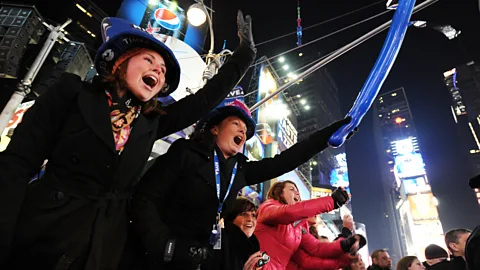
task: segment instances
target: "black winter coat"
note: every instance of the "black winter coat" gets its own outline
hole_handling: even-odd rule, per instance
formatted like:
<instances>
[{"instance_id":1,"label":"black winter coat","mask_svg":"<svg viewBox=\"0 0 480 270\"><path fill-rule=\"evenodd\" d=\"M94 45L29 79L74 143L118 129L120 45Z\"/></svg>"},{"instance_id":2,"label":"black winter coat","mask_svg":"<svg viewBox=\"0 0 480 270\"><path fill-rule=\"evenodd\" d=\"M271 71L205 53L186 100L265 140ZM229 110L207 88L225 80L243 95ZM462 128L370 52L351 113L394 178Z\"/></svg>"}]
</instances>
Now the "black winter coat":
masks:
<instances>
[{"instance_id":1,"label":"black winter coat","mask_svg":"<svg viewBox=\"0 0 480 270\"><path fill-rule=\"evenodd\" d=\"M210 264L207 269L212 270L241 270L251 255L260 250L260 245L255 235L252 235L249 239L239 227L232 223L226 223L223 231L222 246L222 250L213 252L213 257Z\"/></svg>"},{"instance_id":2,"label":"black winter coat","mask_svg":"<svg viewBox=\"0 0 480 270\"><path fill-rule=\"evenodd\" d=\"M466 269L471 270L480 269L480 226L479 226L474 229L474 230L468 239L466 245L466 263L468 268Z\"/></svg>"},{"instance_id":3,"label":"black winter coat","mask_svg":"<svg viewBox=\"0 0 480 270\"><path fill-rule=\"evenodd\" d=\"M76 75L64 74L56 85L38 99L33 107L27 111L22 123L18 127L7 149L0 156L0 269L117 269L127 236L129 200L133 187L138 181L156 140L189 126L201 117L207 114L223 100L248 69L255 57L254 51L245 45L241 45L230 59L203 89L165 108L165 115L140 115L135 121L134 127L122 154L118 155L115 148L110 119L110 111L102 83L97 80L92 84L83 81ZM43 179L29 184L29 180L39 169L45 159L49 159ZM12 249L8 267L1 268L3 262Z\"/></svg>"},{"instance_id":4,"label":"black winter coat","mask_svg":"<svg viewBox=\"0 0 480 270\"><path fill-rule=\"evenodd\" d=\"M158 269L159 265L164 265L164 269L196 269L191 265L185 265L186 261L179 261L168 264L163 263L166 242L170 239L176 239L180 242L186 242L203 246L209 246L209 238L213 225L216 221L217 211L219 203L216 192L216 188L213 157L214 143L207 144L178 138L171 146L166 154L158 158L139 183L132 204L133 226L141 237L149 257L148 258L154 269ZM238 167L236 176L231 190L225 202L223 213L227 213L236 199L238 191L246 186L259 183L279 176L293 170L327 147L327 140L334 131L327 128L314 133L307 139L294 145L273 158L266 158L259 161L247 162L247 158L241 154L237 154ZM173 262L177 254L188 252L185 250L178 250L178 244L173 254ZM225 166L220 165L220 171L225 170Z\"/></svg>"}]
</instances>

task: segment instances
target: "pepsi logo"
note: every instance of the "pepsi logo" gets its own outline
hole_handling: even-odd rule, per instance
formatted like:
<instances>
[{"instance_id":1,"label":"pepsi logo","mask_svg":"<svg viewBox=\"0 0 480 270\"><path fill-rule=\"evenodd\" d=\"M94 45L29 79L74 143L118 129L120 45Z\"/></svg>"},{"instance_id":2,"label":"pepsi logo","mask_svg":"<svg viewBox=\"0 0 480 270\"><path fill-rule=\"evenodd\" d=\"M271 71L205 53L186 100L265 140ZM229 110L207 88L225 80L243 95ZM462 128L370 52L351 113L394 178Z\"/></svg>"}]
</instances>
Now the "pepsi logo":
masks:
<instances>
[{"instance_id":1,"label":"pepsi logo","mask_svg":"<svg viewBox=\"0 0 480 270\"><path fill-rule=\"evenodd\" d=\"M179 28L181 24L180 20L176 14L170 10L169 10L165 8L158 8L154 13L154 17L161 27L165 28L169 30L175 30Z\"/></svg>"}]
</instances>

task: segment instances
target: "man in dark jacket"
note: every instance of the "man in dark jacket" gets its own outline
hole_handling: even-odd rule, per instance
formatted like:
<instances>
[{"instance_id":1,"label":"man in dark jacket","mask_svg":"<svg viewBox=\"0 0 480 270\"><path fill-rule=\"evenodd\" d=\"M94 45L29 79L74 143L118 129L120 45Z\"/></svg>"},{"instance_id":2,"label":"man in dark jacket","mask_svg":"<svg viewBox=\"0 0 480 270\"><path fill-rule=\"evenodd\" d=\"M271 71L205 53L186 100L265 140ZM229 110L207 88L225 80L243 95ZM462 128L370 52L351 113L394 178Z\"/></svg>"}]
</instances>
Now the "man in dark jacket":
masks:
<instances>
[{"instance_id":1,"label":"man in dark jacket","mask_svg":"<svg viewBox=\"0 0 480 270\"><path fill-rule=\"evenodd\" d=\"M480 269L480 226L479 226L474 229L474 230L470 236L467 241L466 250L466 259L468 270L473 270Z\"/></svg>"},{"instance_id":2,"label":"man in dark jacket","mask_svg":"<svg viewBox=\"0 0 480 270\"><path fill-rule=\"evenodd\" d=\"M462 229L453 229L449 231L445 234L445 243L452 255L450 261L453 267L452 269L457 269L462 270L466 269L465 257L465 253L467 240L471 234L471 230L460 228Z\"/></svg>"},{"instance_id":3,"label":"man in dark jacket","mask_svg":"<svg viewBox=\"0 0 480 270\"><path fill-rule=\"evenodd\" d=\"M426 260L423 264L427 269L440 270L444 270L451 269L451 264L448 260L448 254L446 250L439 246L434 244L430 244L432 245L427 246L425 250L425 254Z\"/></svg>"},{"instance_id":4,"label":"man in dark jacket","mask_svg":"<svg viewBox=\"0 0 480 270\"><path fill-rule=\"evenodd\" d=\"M392 266L392 261L386 249L380 249L372 252L371 256L372 260L372 265L368 267L368 270L391 270Z\"/></svg>"}]
</instances>

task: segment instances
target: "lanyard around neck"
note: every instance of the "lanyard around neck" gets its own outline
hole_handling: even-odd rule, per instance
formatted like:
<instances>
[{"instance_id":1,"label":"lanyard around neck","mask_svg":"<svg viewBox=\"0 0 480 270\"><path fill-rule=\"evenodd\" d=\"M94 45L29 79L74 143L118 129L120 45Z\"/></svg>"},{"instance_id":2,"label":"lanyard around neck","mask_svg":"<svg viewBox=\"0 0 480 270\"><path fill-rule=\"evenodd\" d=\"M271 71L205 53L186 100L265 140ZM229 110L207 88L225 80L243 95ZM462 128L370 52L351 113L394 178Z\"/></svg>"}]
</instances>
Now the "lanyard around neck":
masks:
<instances>
[{"instance_id":1,"label":"lanyard around neck","mask_svg":"<svg viewBox=\"0 0 480 270\"><path fill-rule=\"evenodd\" d=\"M214 150L214 168L216 181L216 185L217 197L219 201L218 212L219 215L222 211L223 205L225 202L229 194L233 184L236 175L238 162L236 162L232 171L232 173L229 185L226 192L225 196L222 201L220 197L221 195L221 189L220 187L221 183L220 170L220 166L218 156L216 150Z\"/></svg>"}]
</instances>

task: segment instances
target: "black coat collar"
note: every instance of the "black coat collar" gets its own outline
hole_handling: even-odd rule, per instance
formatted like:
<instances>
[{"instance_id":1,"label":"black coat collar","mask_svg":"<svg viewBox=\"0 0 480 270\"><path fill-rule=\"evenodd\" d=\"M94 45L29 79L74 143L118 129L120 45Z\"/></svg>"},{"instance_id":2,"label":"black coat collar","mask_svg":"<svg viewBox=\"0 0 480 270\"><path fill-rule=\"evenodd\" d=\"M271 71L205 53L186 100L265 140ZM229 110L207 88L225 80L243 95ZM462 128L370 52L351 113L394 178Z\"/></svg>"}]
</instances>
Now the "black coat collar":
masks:
<instances>
[{"instance_id":1,"label":"black coat collar","mask_svg":"<svg viewBox=\"0 0 480 270\"><path fill-rule=\"evenodd\" d=\"M96 78L90 87L88 83L84 83L84 91L81 91L78 98L78 105L82 114L84 117L87 124L104 143L114 152L116 152L112 129L110 119L110 109L108 106L107 97L102 89L106 86L102 83L101 83L99 78ZM128 140L127 145L144 134L151 131L155 128L153 121L149 121L141 113L136 120L135 125Z\"/></svg>"}]
</instances>

